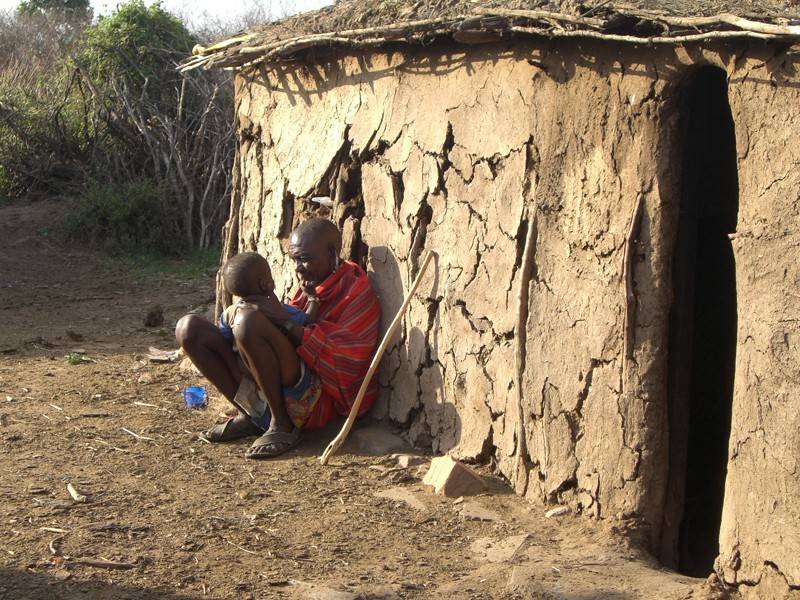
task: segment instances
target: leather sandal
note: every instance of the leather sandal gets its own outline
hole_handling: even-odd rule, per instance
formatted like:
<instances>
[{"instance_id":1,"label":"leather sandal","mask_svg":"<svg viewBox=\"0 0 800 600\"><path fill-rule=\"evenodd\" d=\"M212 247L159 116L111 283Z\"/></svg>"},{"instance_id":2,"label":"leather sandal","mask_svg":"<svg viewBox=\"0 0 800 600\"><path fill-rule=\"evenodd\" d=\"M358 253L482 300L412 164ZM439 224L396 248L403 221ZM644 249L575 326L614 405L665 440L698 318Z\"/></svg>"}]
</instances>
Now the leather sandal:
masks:
<instances>
[{"instance_id":1,"label":"leather sandal","mask_svg":"<svg viewBox=\"0 0 800 600\"><path fill-rule=\"evenodd\" d=\"M221 443L233 441L247 437L257 436L262 434L263 430L253 424L249 417L243 413L239 413L235 416L230 418L224 422L216 425L209 429L204 435L205 439L213 443Z\"/></svg>"}]
</instances>

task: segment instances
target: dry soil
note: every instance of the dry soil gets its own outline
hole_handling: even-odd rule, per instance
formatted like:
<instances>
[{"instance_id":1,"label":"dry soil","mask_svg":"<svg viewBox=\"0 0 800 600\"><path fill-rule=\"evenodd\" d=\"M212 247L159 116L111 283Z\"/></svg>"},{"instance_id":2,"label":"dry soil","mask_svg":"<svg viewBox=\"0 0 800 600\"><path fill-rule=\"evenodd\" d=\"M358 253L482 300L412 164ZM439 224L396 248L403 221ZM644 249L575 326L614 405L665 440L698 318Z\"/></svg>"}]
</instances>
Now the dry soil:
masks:
<instances>
[{"instance_id":1,"label":"dry soil","mask_svg":"<svg viewBox=\"0 0 800 600\"><path fill-rule=\"evenodd\" d=\"M500 480L491 479L490 493L458 501L434 495L420 484L425 466L391 471L391 459L362 453L351 443L324 468L316 459L336 428L309 437L298 449L277 460L259 463L243 459L247 442L218 446L197 439L225 407L216 397L205 411L191 411L183 407L180 390L186 385L205 383L196 373L146 361L147 346L172 348L171 328L180 315L211 302L213 278L187 281L173 277L133 275L102 256L57 245L46 233L63 209L57 202L0 207L0 461L0 599L28 599L331 598L615 598L716 598L712 585L661 570L620 527L572 515L545 518L546 507L515 497ZM163 329L142 326L147 308L160 303L166 316ZM97 362L72 365L64 355L78 349ZM67 483L87 498L82 503L70 498Z\"/></svg>"}]
</instances>

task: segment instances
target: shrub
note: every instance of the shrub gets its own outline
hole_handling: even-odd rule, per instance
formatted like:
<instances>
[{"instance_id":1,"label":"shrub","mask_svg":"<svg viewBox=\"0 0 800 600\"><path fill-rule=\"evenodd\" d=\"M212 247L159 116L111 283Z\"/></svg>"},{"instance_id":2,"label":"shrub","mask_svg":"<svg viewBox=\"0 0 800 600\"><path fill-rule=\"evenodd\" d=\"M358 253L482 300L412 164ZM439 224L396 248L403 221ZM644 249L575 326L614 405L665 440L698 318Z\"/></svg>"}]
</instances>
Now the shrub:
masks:
<instances>
[{"instance_id":1,"label":"shrub","mask_svg":"<svg viewBox=\"0 0 800 600\"><path fill-rule=\"evenodd\" d=\"M20 17L2 14L0 18L0 197L16 197L30 191L64 192L63 186L81 177L83 156L93 129L90 121L84 118L83 104L74 92L78 83L65 66L62 57L71 48L66 31L76 31L81 25L67 24L48 14L37 14Z\"/></svg>"},{"instance_id":2,"label":"shrub","mask_svg":"<svg viewBox=\"0 0 800 600\"><path fill-rule=\"evenodd\" d=\"M87 243L111 253L139 252L146 251L175 256L187 248L179 227L180 215L174 198L170 197L169 188L164 183L150 179L141 179L123 183L92 181L75 201L75 205L66 218L62 229L67 240Z\"/></svg>"},{"instance_id":3,"label":"shrub","mask_svg":"<svg viewBox=\"0 0 800 600\"><path fill-rule=\"evenodd\" d=\"M111 16L100 18L97 24L86 29L79 43L76 58L78 65L82 67L97 87L109 95L126 93L138 98L145 91L148 98L162 110L166 110L174 114L177 109L177 99L182 77L175 69L177 63L189 55L196 41L194 37L178 18L162 8L158 1L149 7L141 0L133 0L119 6Z\"/></svg>"}]
</instances>

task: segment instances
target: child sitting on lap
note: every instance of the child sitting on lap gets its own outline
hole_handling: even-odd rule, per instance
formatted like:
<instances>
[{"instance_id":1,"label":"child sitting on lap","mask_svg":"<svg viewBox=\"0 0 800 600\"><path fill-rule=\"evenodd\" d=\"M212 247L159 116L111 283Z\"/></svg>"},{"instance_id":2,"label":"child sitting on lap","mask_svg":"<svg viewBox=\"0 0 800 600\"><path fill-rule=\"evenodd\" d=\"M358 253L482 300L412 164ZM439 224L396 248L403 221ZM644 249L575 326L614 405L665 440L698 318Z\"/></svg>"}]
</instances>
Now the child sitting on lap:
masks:
<instances>
[{"instance_id":1,"label":"child sitting on lap","mask_svg":"<svg viewBox=\"0 0 800 600\"><path fill-rule=\"evenodd\" d=\"M238 352L233 331L233 326L238 312L243 309L251 309L253 299L259 296L268 296L274 294L275 286L267 260L255 252L247 252L234 256L223 265L222 272L223 283L227 292L233 296L233 303L223 311L220 317L219 329L225 339L231 342L234 352ZM263 430L268 429L270 416L266 401L250 377L246 375L240 385L234 403L250 417L251 421ZM309 290L308 303L305 311L284 303L283 307L292 321L304 326L315 321L319 310L319 299ZM311 379L305 366L301 361L301 375L297 385L291 388L284 387L284 394L290 396L308 393L309 383Z\"/></svg>"}]
</instances>

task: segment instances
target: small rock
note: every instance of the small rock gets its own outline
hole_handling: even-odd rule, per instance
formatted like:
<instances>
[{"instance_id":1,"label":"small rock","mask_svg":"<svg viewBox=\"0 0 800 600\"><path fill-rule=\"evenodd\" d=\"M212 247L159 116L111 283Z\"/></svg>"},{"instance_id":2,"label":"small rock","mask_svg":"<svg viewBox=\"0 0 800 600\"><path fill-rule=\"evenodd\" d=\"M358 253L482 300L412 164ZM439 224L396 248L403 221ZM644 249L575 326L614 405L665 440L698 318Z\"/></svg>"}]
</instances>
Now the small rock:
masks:
<instances>
[{"instance_id":1,"label":"small rock","mask_svg":"<svg viewBox=\"0 0 800 600\"><path fill-rule=\"evenodd\" d=\"M470 547L471 552L480 560L492 563L500 563L507 562L511 560L525 549L529 542L530 534L521 534L502 539L482 538L475 540Z\"/></svg>"},{"instance_id":2,"label":"small rock","mask_svg":"<svg viewBox=\"0 0 800 600\"><path fill-rule=\"evenodd\" d=\"M430 467L423 480L423 484L432 486L435 492L451 498L474 495L485 490L486 486L482 478L469 468L448 455L432 459Z\"/></svg>"},{"instance_id":3,"label":"small rock","mask_svg":"<svg viewBox=\"0 0 800 600\"><path fill-rule=\"evenodd\" d=\"M412 508L422 511L426 509L425 504L418 499L410 490L400 487L395 487L375 492L374 496L395 501L404 502Z\"/></svg>"},{"instance_id":4,"label":"small rock","mask_svg":"<svg viewBox=\"0 0 800 600\"><path fill-rule=\"evenodd\" d=\"M326 587L322 585L298 581L290 581L291 587L299 588L299 592L303 598L307 598L311 600L357 600L359 595L352 592L345 592Z\"/></svg>"},{"instance_id":5,"label":"small rock","mask_svg":"<svg viewBox=\"0 0 800 600\"><path fill-rule=\"evenodd\" d=\"M80 342L84 340L84 336L81 334L74 331L70 329L66 329L66 334L69 339L73 341Z\"/></svg>"},{"instance_id":6,"label":"small rock","mask_svg":"<svg viewBox=\"0 0 800 600\"><path fill-rule=\"evenodd\" d=\"M570 512L570 508L567 506L558 506L546 512L545 515L548 518L556 517L561 516Z\"/></svg>"},{"instance_id":7,"label":"small rock","mask_svg":"<svg viewBox=\"0 0 800 600\"><path fill-rule=\"evenodd\" d=\"M147 384L152 383L153 379L152 375L148 373L145 373L140 376L137 380L139 384Z\"/></svg>"},{"instance_id":8,"label":"small rock","mask_svg":"<svg viewBox=\"0 0 800 600\"><path fill-rule=\"evenodd\" d=\"M196 367L192 362L190 358L186 357L180 362L178 367L180 371L185 371L192 372L196 374L200 374L199 370Z\"/></svg>"},{"instance_id":9,"label":"small rock","mask_svg":"<svg viewBox=\"0 0 800 600\"><path fill-rule=\"evenodd\" d=\"M396 461L399 467L404 468L408 468L413 466L417 466L425 463L426 461L425 457L409 454L394 454L390 457Z\"/></svg>"},{"instance_id":10,"label":"small rock","mask_svg":"<svg viewBox=\"0 0 800 600\"><path fill-rule=\"evenodd\" d=\"M461 516L467 520L484 521L500 521L501 518L499 514L485 508L478 503L479 502L464 502L461 508Z\"/></svg>"},{"instance_id":11,"label":"small rock","mask_svg":"<svg viewBox=\"0 0 800 600\"><path fill-rule=\"evenodd\" d=\"M387 428L378 426L368 426L356 430L351 433L350 438L363 453L371 455L386 455L396 451L408 449L409 445L404 439L388 430Z\"/></svg>"},{"instance_id":12,"label":"small rock","mask_svg":"<svg viewBox=\"0 0 800 600\"><path fill-rule=\"evenodd\" d=\"M159 305L154 305L149 308L147 313L144 318L143 324L147 327L160 327L164 322L163 308Z\"/></svg>"}]
</instances>

